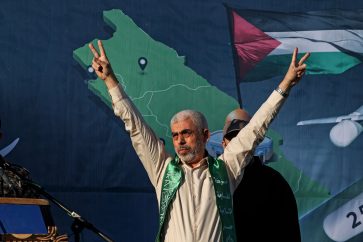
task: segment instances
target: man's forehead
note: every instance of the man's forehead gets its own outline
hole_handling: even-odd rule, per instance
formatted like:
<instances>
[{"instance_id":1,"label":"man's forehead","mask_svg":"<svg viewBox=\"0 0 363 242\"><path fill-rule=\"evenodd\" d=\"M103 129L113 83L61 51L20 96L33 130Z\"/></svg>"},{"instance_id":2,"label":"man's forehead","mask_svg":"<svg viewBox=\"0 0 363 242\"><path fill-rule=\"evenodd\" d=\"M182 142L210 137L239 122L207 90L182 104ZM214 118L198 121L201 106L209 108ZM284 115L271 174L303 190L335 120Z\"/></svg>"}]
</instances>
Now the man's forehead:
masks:
<instances>
[{"instance_id":1,"label":"man's forehead","mask_svg":"<svg viewBox=\"0 0 363 242\"><path fill-rule=\"evenodd\" d=\"M172 124L171 127L172 132L179 132L186 129L194 130L196 127L196 126L190 118L185 118L187 119L180 120Z\"/></svg>"}]
</instances>

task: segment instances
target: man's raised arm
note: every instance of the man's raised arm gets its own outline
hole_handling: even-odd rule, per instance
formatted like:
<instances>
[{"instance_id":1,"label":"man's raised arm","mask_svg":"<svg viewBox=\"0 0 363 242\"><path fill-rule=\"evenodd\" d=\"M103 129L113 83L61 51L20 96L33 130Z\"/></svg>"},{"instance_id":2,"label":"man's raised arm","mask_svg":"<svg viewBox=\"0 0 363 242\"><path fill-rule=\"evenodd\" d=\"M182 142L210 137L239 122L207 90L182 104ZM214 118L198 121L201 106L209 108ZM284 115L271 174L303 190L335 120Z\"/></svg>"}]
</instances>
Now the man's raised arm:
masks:
<instances>
[{"instance_id":1,"label":"man's raised arm","mask_svg":"<svg viewBox=\"0 0 363 242\"><path fill-rule=\"evenodd\" d=\"M288 95L290 89L300 81L306 70L306 64L304 63L308 58L310 54L306 53L298 62L297 57L298 51L296 47L293 53L291 62L287 72L284 78L278 86L258 110L247 125L240 131L236 137L232 139L226 147L224 153L221 157L226 163L229 170L232 182L234 181L234 189L238 185L242 178L244 168L252 158L255 147L262 141L269 126L277 114L285 99Z\"/></svg>"},{"instance_id":2,"label":"man's raised arm","mask_svg":"<svg viewBox=\"0 0 363 242\"><path fill-rule=\"evenodd\" d=\"M89 47L93 54L92 67L99 78L103 80L107 88L112 100L112 103L115 114L121 118L125 124L125 129L129 132L133 146L144 166L152 183L155 187L160 180L160 176L166 160L169 156L166 152L163 144L148 125L145 122L142 116L126 94L121 85L118 85L118 81L113 71L110 63L107 57L105 50L101 41L98 41L99 53L90 42Z\"/></svg>"}]
</instances>

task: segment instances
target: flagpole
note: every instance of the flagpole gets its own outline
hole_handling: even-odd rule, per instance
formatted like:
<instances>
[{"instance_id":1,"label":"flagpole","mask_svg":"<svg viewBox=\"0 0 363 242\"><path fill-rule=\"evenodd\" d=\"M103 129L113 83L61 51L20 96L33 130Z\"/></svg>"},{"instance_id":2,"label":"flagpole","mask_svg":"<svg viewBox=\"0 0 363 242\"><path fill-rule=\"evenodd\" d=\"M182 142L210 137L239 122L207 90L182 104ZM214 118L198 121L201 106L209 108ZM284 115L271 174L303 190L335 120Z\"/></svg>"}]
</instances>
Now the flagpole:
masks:
<instances>
[{"instance_id":1,"label":"flagpole","mask_svg":"<svg viewBox=\"0 0 363 242\"><path fill-rule=\"evenodd\" d=\"M238 72L239 68L238 64L239 60L234 47L234 36L233 34L234 24L232 20L231 13L230 9L226 3L223 3L224 7L225 6L227 13L228 22L229 26L230 40L230 44L232 52L233 58L234 67L235 77L235 81L236 85L237 95L239 106L242 110L243 109L243 105L242 101L240 88L239 85L239 77L238 79L239 74Z\"/></svg>"}]
</instances>

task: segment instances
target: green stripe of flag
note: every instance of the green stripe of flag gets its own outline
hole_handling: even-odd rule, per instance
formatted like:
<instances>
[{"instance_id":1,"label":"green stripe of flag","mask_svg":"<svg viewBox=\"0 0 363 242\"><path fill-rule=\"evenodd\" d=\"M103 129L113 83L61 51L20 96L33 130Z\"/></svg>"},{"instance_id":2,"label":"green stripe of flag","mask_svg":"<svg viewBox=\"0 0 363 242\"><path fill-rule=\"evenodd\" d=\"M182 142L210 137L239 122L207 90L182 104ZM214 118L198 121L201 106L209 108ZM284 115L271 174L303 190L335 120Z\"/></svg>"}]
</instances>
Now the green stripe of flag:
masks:
<instances>
[{"instance_id":1,"label":"green stripe of flag","mask_svg":"<svg viewBox=\"0 0 363 242\"><path fill-rule=\"evenodd\" d=\"M356 65L362 62L358 59L342 52L313 52L309 58L306 63L308 65L306 74L340 74ZM286 55L272 55L268 56L262 61L257 64L254 70L250 72L245 76L244 81L250 82L259 81L282 75L285 73L291 61L291 53ZM298 58L302 57L304 53L299 53Z\"/></svg>"}]
</instances>

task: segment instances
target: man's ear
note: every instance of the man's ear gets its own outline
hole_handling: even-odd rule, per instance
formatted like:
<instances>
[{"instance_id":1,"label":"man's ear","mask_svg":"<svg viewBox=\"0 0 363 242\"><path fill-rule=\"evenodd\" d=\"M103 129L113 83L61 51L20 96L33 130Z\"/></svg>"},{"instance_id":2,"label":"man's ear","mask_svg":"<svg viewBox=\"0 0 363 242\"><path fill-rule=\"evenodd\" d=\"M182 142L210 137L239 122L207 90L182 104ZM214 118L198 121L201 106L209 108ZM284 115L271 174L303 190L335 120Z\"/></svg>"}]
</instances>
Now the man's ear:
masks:
<instances>
[{"instance_id":1,"label":"man's ear","mask_svg":"<svg viewBox=\"0 0 363 242\"><path fill-rule=\"evenodd\" d=\"M222 143L223 150L225 147L226 149L227 144L225 140L225 138L223 138Z\"/></svg>"},{"instance_id":2,"label":"man's ear","mask_svg":"<svg viewBox=\"0 0 363 242\"><path fill-rule=\"evenodd\" d=\"M208 142L207 141L210 137L210 133L208 129L204 129L203 132L203 133L204 142Z\"/></svg>"}]
</instances>

